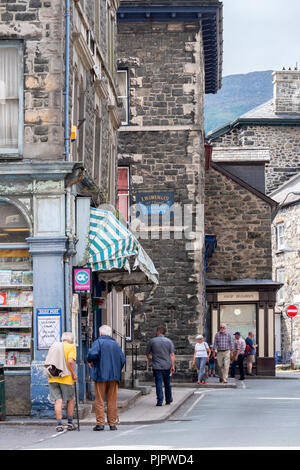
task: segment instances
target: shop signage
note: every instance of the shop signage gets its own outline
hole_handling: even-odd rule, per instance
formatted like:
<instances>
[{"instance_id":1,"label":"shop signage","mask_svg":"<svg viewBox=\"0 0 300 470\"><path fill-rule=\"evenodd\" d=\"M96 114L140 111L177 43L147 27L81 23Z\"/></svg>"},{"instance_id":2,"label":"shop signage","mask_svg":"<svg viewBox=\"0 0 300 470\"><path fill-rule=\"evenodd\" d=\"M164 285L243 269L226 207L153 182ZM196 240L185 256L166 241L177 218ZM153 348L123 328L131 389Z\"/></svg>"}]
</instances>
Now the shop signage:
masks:
<instances>
[{"instance_id":1,"label":"shop signage","mask_svg":"<svg viewBox=\"0 0 300 470\"><path fill-rule=\"evenodd\" d=\"M89 268L74 268L73 271L73 282L74 292L83 291L90 291L91 289L91 269Z\"/></svg>"},{"instance_id":2,"label":"shop signage","mask_svg":"<svg viewBox=\"0 0 300 470\"><path fill-rule=\"evenodd\" d=\"M150 193L136 193L136 204L138 204L140 208L142 215L146 216L149 215L173 215L173 212L170 212L171 208L174 204L174 192L152 192Z\"/></svg>"},{"instance_id":3,"label":"shop signage","mask_svg":"<svg viewBox=\"0 0 300 470\"><path fill-rule=\"evenodd\" d=\"M37 308L36 312L37 322L37 350L49 349L51 345L55 342L61 341L61 336L62 332L61 328L62 318L62 313L61 309L51 308Z\"/></svg>"},{"instance_id":4,"label":"shop signage","mask_svg":"<svg viewBox=\"0 0 300 470\"><path fill-rule=\"evenodd\" d=\"M289 305L287 308L286 312L289 317L293 318L298 314L298 310L297 306L293 305Z\"/></svg>"},{"instance_id":5,"label":"shop signage","mask_svg":"<svg viewBox=\"0 0 300 470\"><path fill-rule=\"evenodd\" d=\"M217 296L218 302L241 302L245 301L250 302L255 302L259 300L259 292L225 292L221 293L218 293Z\"/></svg>"}]
</instances>

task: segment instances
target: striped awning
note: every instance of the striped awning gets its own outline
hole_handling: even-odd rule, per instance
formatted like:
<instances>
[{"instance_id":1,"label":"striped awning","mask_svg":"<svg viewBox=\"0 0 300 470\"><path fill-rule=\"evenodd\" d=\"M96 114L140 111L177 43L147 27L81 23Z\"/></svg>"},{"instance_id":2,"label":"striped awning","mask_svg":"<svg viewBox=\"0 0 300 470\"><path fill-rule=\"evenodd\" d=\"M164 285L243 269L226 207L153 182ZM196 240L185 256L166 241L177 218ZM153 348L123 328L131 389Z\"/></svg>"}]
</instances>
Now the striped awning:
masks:
<instances>
[{"instance_id":1,"label":"striped awning","mask_svg":"<svg viewBox=\"0 0 300 470\"><path fill-rule=\"evenodd\" d=\"M129 258L134 257L134 261L132 270L140 269L152 283L158 284L158 274L152 261L138 241L132 232L125 227L114 215L112 212L102 209L90 208L90 215L89 250L88 265L94 271L109 271L113 269L125 269L129 272L131 271Z\"/></svg>"}]
</instances>

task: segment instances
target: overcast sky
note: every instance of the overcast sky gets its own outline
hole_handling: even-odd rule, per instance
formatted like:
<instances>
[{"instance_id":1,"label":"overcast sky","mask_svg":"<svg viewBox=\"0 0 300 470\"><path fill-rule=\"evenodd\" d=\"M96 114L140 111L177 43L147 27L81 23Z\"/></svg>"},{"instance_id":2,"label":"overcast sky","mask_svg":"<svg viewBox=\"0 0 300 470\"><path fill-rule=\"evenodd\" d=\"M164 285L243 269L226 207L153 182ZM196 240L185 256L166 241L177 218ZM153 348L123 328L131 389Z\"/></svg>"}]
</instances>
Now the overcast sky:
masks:
<instances>
[{"instance_id":1,"label":"overcast sky","mask_svg":"<svg viewBox=\"0 0 300 470\"><path fill-rule=\"evenodd\" d=\"M290 67L294 68L297 62L300 69L300 0L222 0L224 21L223 26L224 41L223 76L262 70L280 70L284 67Z\"/></svg>"}]
</instances>

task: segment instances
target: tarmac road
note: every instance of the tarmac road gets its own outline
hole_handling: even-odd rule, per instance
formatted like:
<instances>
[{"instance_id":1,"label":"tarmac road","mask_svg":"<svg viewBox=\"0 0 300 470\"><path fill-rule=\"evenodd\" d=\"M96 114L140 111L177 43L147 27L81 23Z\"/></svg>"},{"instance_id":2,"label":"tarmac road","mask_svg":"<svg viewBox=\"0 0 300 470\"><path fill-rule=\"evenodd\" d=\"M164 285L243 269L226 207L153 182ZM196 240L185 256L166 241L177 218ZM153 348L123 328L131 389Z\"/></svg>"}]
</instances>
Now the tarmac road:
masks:
<instances>
[{"instance_id":1,"label":"tarmac road","mask_svg":"<svg viewBox=\"0 0 300 470\"><path fill-rule=\"evenodd\" d=\"M106 430L101 432L93 432L91 427L82 426L80 431L67 432L58 435L53 427L41 427L0 425L0 449L84 449L88 450L145 449L236 449L240 448L265 449L300 448L300 380L251 380L239 383L239 389L205 389L197 391L194 395L169 421L159 424L149 424L126 426L119 426L117 431Z\"/></svg>"}]
</instances>

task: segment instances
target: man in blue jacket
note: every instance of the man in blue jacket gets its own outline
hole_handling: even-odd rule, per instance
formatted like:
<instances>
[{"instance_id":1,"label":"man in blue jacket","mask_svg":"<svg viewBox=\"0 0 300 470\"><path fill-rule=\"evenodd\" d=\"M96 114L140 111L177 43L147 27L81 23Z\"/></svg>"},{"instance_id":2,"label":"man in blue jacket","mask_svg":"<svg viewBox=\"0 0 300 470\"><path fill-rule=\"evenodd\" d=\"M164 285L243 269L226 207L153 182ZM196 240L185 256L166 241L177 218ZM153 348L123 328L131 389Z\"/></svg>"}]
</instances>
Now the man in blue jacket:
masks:
<instances>
[{"instance_id":1,"label":"man in blue jacket","mask_svg":"<svg viewBox=\"0 0 300 470\"><path fill-rule=\"evenodd\" d=\"M125 357L119 344L111 337L112 333L111 327L107 325L102 325L99 330L100 337L94 342L88 353L87 360L91 369L91 377L95 384L95 395L96 393L95 403L96 425L92 430L97 431L104 430L105 420L104 404L105 394L107 401L107 420L111 430L116 430L117 415L117 397L118 387L121 377L121 372L125 362Z\"/></svg>"}]
</instances>

